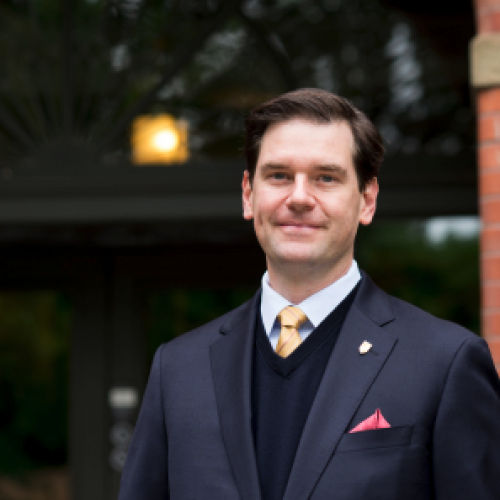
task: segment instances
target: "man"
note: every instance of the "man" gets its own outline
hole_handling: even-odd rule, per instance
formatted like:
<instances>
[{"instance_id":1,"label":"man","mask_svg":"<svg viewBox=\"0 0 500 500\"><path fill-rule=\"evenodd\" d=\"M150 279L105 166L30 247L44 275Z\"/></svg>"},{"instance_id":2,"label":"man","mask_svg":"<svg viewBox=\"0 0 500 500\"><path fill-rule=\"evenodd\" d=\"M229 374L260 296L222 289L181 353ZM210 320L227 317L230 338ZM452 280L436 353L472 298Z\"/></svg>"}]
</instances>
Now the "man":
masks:
<instances>
[{"instance_id":1,"label":"man","mask_svg":"<svg viewBox=\"0 0 500 500\"><path fill-rule=\"evenodd\" d=\"M253 219L256 235L267 257L267 272L255 297L235 310L160 347L156 355L122 480L120 500L200 499L285 500L379 500L499 500L500 496L500 384L485 342L460 327L435 318L382 292L359 270L352 256L358 223L369 224L374 216L378 192L377 175L383 155L382 138L368 119L345 100L325 91L305 89L280 96L256 108L246 120L246 146L247 170L242 181L244 219Z\"/></svg>"}]
</instances>

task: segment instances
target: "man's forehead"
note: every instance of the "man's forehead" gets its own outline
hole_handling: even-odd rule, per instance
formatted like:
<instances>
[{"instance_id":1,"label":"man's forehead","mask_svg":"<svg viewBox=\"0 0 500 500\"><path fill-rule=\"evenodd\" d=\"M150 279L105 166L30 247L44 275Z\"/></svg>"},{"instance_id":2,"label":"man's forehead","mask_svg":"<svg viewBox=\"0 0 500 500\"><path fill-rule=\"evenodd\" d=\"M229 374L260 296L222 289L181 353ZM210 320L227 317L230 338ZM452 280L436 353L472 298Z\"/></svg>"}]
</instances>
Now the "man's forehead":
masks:
<instances>
[{"instance_id":1,"label":"man's forehead","mask_svg":"<svg viewBox=\"0 0 500 500\"><path fill-rule=\"evenodd\" d=\"M349 123L343 119L333 119L329 121L319 121L312 118L305 117L299 116L295 116L290 118L279 121L269 124L264 135L270 131L274 130L274 129L293 124L299 125L301 124L305 127L313 126L314 127L325 127L327 128L333 126L347 127L350 132L351 129Z\"/></svg>"},{"instance_id":2,"label":"man's forehead","mask_svg":"<svg viewBox=\"0 0 500 500\"><path fill-rule=\"evenodd\" d=\"M294 118L289 120L272 124L266 131L262 139L259 158L259 162L266 161L263 157L262 152L266 157L270 154L275 154L281 151L285 154L289 151L292 155L297 150L307 151L310 155L314 154L315 150L340 154L338 153L347 151L351 159L354 151L354 140L350 125L345 120L320 123L302 118Z\"/></svg>"}]
</instances>

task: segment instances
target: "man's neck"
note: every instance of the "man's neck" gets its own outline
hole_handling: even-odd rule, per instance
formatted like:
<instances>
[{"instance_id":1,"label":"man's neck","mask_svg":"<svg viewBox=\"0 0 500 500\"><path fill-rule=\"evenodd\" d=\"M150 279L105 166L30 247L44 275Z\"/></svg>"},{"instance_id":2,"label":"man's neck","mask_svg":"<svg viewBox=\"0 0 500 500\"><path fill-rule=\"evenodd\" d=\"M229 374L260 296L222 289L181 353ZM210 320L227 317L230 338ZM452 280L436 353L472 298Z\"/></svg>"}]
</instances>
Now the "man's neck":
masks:
<instances>
[{"instance_id":1,"label":"man's neck","mask_svg":"<svg viewBox=\"0 0 500 500\"><path fill-rule=\"evenodd\" d=\"M301 266L292 267L288 265L286 269L275 268L268 260L268 266L269 284L274 290L293 304L299 304L312 295L332 284L346 274L349 270L353 261L352 256L350 259L329 270L319 269L312 269Z\"/></svg>"}]
</instances>

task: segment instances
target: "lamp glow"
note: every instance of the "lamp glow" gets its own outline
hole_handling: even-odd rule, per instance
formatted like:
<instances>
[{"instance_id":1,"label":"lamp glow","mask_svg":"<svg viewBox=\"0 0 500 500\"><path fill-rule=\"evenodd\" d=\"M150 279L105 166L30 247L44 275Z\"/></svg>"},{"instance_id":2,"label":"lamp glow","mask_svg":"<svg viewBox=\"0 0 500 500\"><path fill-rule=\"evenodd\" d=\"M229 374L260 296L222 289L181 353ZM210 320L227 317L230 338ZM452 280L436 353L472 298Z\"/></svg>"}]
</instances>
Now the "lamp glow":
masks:
<instances>
[{"instance_id":1,"label":"lamp glow","mask_svg":"<svg viewBox=\"0 0 500 500\"><path fill-rule=\"evenodd\" d=\"M183 163L189 158L188 143L188 129L185 121L174 119L172 116L165 114L153 116L141 116L136 118L133 123L132 136L133 162L138 165L145 164L160 164Z\"/></svg>"},{"instance_id":2,"label":"lamp glow","mask_svg":"<svg viewBox=\"0 0 500 500\"><path fill-rule=\"evenodd\" d=\"M161 131L155 134L153 138L154 146L159 150L164 152L168 152L172 151L176 149L179 143L179 138L176 132L169 130Z\"/></svg>"}]
</instances>

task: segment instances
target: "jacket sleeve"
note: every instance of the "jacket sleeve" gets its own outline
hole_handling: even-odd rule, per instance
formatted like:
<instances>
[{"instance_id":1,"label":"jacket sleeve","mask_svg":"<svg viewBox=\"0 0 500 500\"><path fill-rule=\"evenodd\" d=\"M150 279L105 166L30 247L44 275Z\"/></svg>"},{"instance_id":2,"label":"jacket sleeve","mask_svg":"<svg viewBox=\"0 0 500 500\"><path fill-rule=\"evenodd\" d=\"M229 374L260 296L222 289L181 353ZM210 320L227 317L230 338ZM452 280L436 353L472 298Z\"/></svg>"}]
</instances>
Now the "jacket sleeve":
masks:
<instances>
[{"instance_id":1,"label":"jacket sleeve","mask_svg":"<svg viewBox=\"0 0 500 500\"><path fill-rule=\"evenodd\" d=\"M464 342L456 354L448 373L436 418L433 436L433 472L436 500L500 500L500 383L486 343L481 339L474 337Z\"/></svg>"},{"instance_id":2,"label":"jacket sleeve","mask_svg":"<svg viewBox=\"0 0 500 500\"><path fill-rule=\"evenodd\" d=\"M167 457L168 453L163 402L161 372L161 358L162 346L157 351L154 358L149 379L143 400L139 416L127 457L120 484L119 500L165 500L169 498Z\"/></svg>"}]
</instances>

